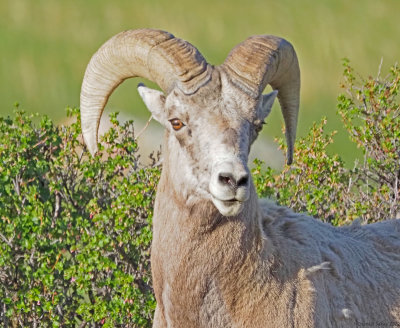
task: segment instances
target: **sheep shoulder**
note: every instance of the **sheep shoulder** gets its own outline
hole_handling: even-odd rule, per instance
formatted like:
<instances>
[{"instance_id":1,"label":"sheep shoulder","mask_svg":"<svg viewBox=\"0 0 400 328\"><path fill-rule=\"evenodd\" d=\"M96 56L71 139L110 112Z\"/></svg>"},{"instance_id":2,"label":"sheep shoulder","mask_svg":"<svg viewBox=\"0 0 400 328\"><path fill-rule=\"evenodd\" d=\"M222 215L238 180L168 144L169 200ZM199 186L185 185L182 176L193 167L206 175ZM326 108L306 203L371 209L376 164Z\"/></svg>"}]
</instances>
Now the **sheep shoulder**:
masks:
<instances>
[{"instance_id":1,"label":"sheep shoulder","mask_svg":"<svg viewBox=\"0 0 400 328\"><path fill-rule=\"evenodd\" d=\"M276 270L276 278L282 281L292 281L300 276L307 280L313 293L312 305L315 321L332 322L344 327L348 325L352 327L357 322L400 322L400 220L389 220L371 224L362 225L357 221L350 226L334 227L304 214L297 214L285 207L279 206L270 200L262 199L259 203L261 211L261 226L267 244L273 257L280 260Z\"/></svg>"}]
</instances>

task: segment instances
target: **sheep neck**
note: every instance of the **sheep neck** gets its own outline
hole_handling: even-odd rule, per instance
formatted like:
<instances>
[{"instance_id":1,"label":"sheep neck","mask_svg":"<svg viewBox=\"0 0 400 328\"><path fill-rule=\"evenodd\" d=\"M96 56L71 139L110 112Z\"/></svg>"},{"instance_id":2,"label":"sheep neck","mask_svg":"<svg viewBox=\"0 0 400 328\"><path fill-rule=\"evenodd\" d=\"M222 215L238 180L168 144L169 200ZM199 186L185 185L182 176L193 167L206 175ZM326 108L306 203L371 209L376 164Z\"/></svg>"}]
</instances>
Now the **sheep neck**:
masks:
<instances>
[{"instance_id":1,"label":"sheep neck","mask_svg":"<svg viewBox=\"0 0 400 328\"><path fill-rule=\"evenodd\" d=\"M233 308L246 308L237 303L237 298L246 303L247 296L242 297L237 293L242 283L244 288L248 281L254 281L254 290L258 289L262 285L266 288L264 279L258 271L261 267L265 273L268 269L265 265L265 242L259 224L259 209L255 189L251 185L251 196L242 212L236 217L223 217L216 209L211 201L191 198L190 201L173 187L169 180L170 175L165 167L158 187L153 224L152 266L155 290L157 301L163 309L167 308L167 304L173 304L174 310L170 311L169 315L179 314L181 317L174 319L185 322L197 322L199 318L182 318L183 313L188 315L193 312L189 309L202 307L208 295L214 293L221 304L225 304L227 313L234 313L239 311Z\"/></svg>"}]
</instances>

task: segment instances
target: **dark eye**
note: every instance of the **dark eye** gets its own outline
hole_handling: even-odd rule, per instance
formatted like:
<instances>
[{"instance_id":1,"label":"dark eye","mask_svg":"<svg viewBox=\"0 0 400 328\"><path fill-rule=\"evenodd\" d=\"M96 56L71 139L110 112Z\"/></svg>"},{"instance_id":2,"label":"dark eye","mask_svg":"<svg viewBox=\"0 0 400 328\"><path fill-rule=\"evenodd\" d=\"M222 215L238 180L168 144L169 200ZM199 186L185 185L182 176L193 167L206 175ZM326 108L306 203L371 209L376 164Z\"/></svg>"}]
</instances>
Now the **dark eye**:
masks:
<instances>
[{"instance_id":1,"label":"dark eye","mask_svg":"<svg viewBox=\"0 0 400 328\"><path fill-rule=\"evenodd\" d=\"M185 126L185 125L182 121L177 118L175 118L170 120L169 120L171 124L173 129L176 131L180 130L181 128Z\"/></svg>"},{"instance_id":2,"label":"dark eye","mask_svg":"<svg viewBox=\"0 0 400 328\"><path fill-rule=\"evenodd\" d=\"M258 134L262 129L264 127L262 126L266 124L265 122L260 120L255 120L257 121L254 121L255 130Z\"/></svg>"}]
</instances>

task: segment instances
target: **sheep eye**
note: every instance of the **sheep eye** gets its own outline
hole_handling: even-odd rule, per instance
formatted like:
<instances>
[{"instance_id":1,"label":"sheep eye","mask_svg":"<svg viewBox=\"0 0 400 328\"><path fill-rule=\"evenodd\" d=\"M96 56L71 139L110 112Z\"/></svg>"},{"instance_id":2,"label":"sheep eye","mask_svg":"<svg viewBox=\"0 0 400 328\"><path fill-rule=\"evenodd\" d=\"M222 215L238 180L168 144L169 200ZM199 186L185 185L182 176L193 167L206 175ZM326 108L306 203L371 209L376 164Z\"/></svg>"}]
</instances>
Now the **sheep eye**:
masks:
<instances>
[{"instance_id":1,"label":"sheep eye","mask_svg":"<svg viewBox=\"0 0 400 328\"><path fill-rule=\"evenodd\" d=\"M264 124L265 126L266 122L265 121L257 120L254 122L255 128L255 130L258 134L262 129Z\"/></svg>"},{"instance_id":2,"label":"sheep eye","mask_svg":"<svg viewBox=\"0 0 400 328\"><path fill-rule=\"evenodd\" d=\"M171 124L173 129L176 131L180 130L181 128L185 126L185 125L182 121L177 118L175 118L170 120L169 120Z\"/></svg>"}]
</instances>

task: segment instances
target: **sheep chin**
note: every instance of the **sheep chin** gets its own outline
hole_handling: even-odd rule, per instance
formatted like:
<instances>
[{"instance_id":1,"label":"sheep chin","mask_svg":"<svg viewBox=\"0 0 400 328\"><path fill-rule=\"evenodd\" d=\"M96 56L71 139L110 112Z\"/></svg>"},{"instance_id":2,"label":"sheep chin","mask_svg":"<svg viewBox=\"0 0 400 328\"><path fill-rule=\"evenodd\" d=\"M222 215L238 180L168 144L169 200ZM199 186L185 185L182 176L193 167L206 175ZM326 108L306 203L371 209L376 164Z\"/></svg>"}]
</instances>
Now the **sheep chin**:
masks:
<instances>
[{"instance_id":1,"label":"sheep chin","mask_svg":"<svg viewBox=\"0 0 400 328\"><path fill-rule=\"evenodd\" d=\"M222 215L228 217L235 216L239 214L240 214L243 209L245 203L237 200L221 200L216 198L212 196L212 200L214 204L220 213Z\"/></svg>"}]
</instances>

